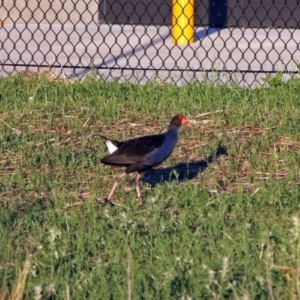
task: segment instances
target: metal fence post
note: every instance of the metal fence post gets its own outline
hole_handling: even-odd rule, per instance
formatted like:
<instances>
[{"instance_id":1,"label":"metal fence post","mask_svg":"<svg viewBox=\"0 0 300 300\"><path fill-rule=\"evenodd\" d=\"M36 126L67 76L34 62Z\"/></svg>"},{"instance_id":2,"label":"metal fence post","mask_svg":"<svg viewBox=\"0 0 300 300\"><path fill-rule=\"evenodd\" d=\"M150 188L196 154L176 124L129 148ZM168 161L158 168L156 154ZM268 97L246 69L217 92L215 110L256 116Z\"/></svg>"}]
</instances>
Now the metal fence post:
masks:
<instances>
[{"instance_id":1,"label":"metal fence post","mask_svg":"<svg viewBox=\"0 0 300 300\"><path fill-rule=\"evenodd\" d=\"M172 42L175 44L190 44L194 42L194 0L172 0Z\"/></svg>"}]
</instances>

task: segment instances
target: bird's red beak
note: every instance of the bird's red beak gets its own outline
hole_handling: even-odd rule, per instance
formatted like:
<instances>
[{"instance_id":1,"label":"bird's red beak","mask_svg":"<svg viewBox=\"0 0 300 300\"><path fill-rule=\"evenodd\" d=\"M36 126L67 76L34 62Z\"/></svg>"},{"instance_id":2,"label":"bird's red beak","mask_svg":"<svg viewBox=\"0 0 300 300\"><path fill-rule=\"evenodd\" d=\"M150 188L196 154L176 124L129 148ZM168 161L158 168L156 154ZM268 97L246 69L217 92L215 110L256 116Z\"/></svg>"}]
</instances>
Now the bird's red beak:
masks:
<instances>
[{"instance_id":1,"label":"bird's red beak","mask_svg":"<svg viewBox=\"0 0 300 300\"><path fill-rule=\"evenodd\" d=\"M182 119L182 124L181 122L182 126L189 126L190 124L190 122L186 119Z\"/></svg>"}]
</instances>

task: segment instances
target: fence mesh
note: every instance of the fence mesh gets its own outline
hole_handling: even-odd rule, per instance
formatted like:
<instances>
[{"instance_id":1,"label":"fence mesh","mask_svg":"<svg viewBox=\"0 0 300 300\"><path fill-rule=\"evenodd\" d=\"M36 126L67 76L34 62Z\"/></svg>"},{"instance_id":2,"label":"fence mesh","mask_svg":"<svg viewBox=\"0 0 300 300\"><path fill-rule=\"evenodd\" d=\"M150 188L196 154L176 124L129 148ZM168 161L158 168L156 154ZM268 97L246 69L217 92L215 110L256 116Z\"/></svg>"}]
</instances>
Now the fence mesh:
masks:
<instances>
[{"instance_id":1,"label":"fence mesh","mask_svg":"<svg viewBox=\"0 0 300 300\"><path fill-rule=\"evenodd\" d=\"M300 51L299 47L300 37L300 0L287 1L261 0L195 0L195 14L194 43L187 45L177 45L172 43L172 2L157 0L91 0L41 1L2 0L0 20L0 46L1 75L22 70L38 70L42 68L49 68L58 74L70 78L84 78L87 74L94 72L106 80L116 77L138 82L156 79L184 83L194 79L199 80L207 79L223 83L234 82L240 85L250 85L261 84L261 78L271 73L282 72L287 77L298 73L298 65L300 61Z\"/></svg>"}]
</instances>

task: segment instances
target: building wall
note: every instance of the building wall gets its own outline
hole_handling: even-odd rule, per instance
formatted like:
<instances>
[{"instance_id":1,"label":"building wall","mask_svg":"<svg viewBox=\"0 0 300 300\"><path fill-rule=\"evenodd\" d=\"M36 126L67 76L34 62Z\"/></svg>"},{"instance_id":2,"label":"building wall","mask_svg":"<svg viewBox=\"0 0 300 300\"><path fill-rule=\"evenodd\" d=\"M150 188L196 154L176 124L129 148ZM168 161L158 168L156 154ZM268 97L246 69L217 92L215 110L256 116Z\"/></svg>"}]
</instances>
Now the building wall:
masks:
<instances>
[{"instance_id":1,"label":"building wall","mask_svg":"<svg viewBox=\"0 0 300 300\"><path fill-rule=\"evenodd\" d=\"M300 0L240 0L195 0L195 25L201 26L224 27L228 26L249 27L287 27L300 28ZM129 23L152 24L171 24L171 20L172 0L99 0L99 19L108 23Z\"/></svg>"},{"instance_id":2,"label":"building wall","mask_svg":"<svg viewBox=\"0 0 300 300\"><path fill-rule=\"evenodd\" d=\"M102 22L113 23L158 24L162 24L171 25L171 19L172 0L14 0L1 0L0 13L0 23L58 23L63 24L74 23L72 24L81 23L88 24ZM300 0L279 1L267 0L195 0L195 24L199 26L208 26L221 27L232 26L255 27L289 27L300 28Z\"/></svg>"}]
</instances>

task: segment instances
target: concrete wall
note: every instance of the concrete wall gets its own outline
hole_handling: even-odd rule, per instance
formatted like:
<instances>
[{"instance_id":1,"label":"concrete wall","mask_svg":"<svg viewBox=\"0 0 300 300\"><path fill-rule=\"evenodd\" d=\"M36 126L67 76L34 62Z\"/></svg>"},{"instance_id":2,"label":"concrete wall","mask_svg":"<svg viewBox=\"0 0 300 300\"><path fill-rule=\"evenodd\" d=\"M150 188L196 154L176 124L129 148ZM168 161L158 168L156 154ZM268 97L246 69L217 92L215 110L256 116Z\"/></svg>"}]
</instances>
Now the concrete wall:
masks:
<instances>
[{"instance_id":1,"label":"concrete wall","mask_svg":"<svg viewBox=\"0 0 300 300\"><path fill-rule=\"evenodd\" d=\"M40 24L45 23L49 24L58 23L64 24L71 23L75 24L80 23L88 24L93 23L98 23L98 4L97 0L14 0L0 0L0 23L25 23L29 24L36 23Z\"/></svg>"}]
</instances>

